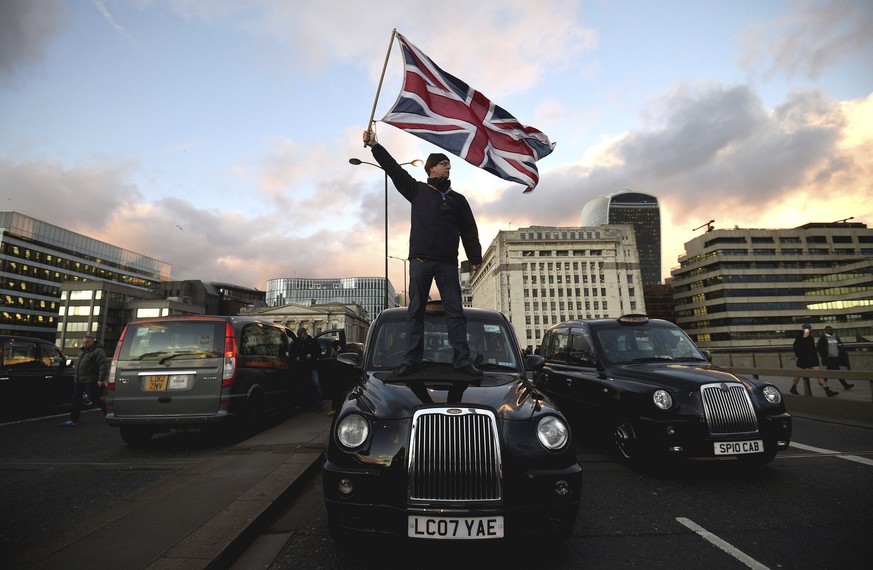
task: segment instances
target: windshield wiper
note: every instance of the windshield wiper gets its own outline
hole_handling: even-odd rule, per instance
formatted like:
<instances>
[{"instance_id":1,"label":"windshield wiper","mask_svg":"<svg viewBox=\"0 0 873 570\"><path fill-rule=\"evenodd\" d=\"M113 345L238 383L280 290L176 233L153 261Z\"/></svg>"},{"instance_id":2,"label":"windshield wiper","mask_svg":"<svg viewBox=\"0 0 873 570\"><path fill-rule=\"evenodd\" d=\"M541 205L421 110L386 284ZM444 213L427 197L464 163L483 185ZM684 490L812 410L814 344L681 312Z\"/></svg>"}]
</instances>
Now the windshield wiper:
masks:
<instances>
[{"instance_id":1,"label":"windshield wiper","mask_svg":"<svg viewBox=\"0 0 873 570\"><path fill-rule=\"evenodd\" d=\"M157 351L155 352L145 353L141 355L136 359L139 360L144 360L144 359L156 356L163 354L166 354L166 351Z\"/></svg>"},{"instance_id":2,"label":"windshield wiper","mask_svg":"<svg viewBox=\"0 0 873 570\"><path fill-rule=\"evenodd\" d=\"M165 362L180 356L203 355L208 354L204 351L192 352L191 350L186 352L182 352L176 353L166 356L159 361L159 364L164 364Z\"/></svg>"},{"instance_id":3,"label":"windshield wiper","mask_svg":"<svg viewBox=\"0 0 873 570\"><path fill-rule=\"evenodd\" d=\"M654 356L650 357L644 357L636 358L630 361L632 363L659 362L671 362L675 360L671 357L667 356Z\"/></svg>"}]
</instances>

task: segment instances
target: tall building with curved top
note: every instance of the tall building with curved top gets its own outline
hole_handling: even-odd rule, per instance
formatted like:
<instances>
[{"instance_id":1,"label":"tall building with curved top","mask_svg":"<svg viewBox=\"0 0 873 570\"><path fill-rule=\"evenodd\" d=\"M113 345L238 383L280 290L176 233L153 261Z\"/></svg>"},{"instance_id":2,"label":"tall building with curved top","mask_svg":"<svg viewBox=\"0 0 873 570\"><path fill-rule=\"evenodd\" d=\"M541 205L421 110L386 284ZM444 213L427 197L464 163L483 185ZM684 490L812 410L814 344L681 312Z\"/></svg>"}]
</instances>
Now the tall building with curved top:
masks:
<instances>
[{"instance_id":1,"label":"tall building with curved top","mask_svg":"<svg viewBox=\"0 0 873 570\"><path fill-rule=\"evenodd\" d=\"M583 206L579 226L584 227L592 227L604 224L628 224L634 227L640 263L641 274L644 285L661 283L661 230L659 201L657 197L632 191L624 191L593 198Z\"/></svg>"}]
</instances>

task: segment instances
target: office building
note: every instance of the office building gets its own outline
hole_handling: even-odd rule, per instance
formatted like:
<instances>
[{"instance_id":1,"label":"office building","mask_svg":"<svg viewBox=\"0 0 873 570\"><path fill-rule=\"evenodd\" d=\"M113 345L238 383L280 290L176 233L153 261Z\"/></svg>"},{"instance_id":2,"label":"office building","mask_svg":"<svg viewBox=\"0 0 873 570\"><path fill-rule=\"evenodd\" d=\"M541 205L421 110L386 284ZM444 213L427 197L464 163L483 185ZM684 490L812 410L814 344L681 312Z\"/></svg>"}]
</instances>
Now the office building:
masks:
<instances>
[{"instance_id":1,"label":"office building","mask_svg":"<svg viewBox=\"0 0 873 570\"><path fill-rule=\"evenodd\" d=\"M375 318L386 306L386 279L381 277L318 278L278 278L267 281L266 302L269 307L276 307L286 304L292 304L306 306L332 303L361 305L367 312L370 319ZM389 308L398 306L397 297L393 285L387 281Z\"/></svg>"},{"instance_id":2,"label":"office building","mask_svg":"<svg viewBox=\"0 0 873 570\"><path fill-rule=\"evenodd\" d=\"M531 227L508 231L501 230L486 250L480 268L471 276L469 284L474 306L497 310L505 314L512 323L522 347L534 350L538 347L544 333L550 326L564 321L583 318L617 317L624 314L646 312L642 290L643 286L633 226L627 225L603 225L595 227Z\"/></svg>"},{"instance_id":3,"label":"office building","mask_svg":"<svg viewBox=\"0 0 873 570\"><path fill-rule=\"evenodd\" d=\"M672 271L678 325L687 331L698 344L705 347L726 347L774 345L790 345L804 323L810 323L818 331L831 324L844 342L869 341L873 334L873 232L863 223L811 223L790 229L714 229L686 243L684 254L679 257L679 267Z\"/></svg>"},{"instance_id":4,"label":"office building","mask_svg":"<svg viewBox=\"0 0 873 570\"><path fill-rule=\"evenodd\" d=\"M656 197L638 192L624 191L594 198L583 206L580 221L580 227L594 227L604 224L631 224L634 228L639 256L641 273L644 285L661 283L661 226L659 201Z\"/></svg>"},{"instance_id":5,"label":"office building","mask_svg":"<svg viewBox=\"0 0 873 570\"><path fill-rule=\"evenodd\" d=\"M56 339L62 282L105 281L118 283L137 290L148 291L170 278L171 264L88 237L13 211L0 212L0 293L4 307L0 315L0 334L33 336L52 341Z\"/></svg>"}]
</instances>

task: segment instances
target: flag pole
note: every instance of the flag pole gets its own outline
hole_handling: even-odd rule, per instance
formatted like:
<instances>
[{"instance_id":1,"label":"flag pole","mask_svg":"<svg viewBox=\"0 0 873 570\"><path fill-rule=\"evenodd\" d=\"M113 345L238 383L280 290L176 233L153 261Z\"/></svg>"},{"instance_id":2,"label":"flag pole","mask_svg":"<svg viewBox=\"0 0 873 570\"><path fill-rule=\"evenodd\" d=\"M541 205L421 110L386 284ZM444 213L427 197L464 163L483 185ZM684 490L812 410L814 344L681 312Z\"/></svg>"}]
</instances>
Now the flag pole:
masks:
<instances>
[{"instance_id":1,"label":"flag pole","mask_svg":"<svg viewBox=\"0 0 873 570\"><path fill-rule=\"evenodd\" d=\"M381 89L385 73L396 33L396 27L392 31L388 49L386 55L377 89L376 95L369 120L367 124L369 129L373 122L377 104Z\"/></svg>"}]
</instances>

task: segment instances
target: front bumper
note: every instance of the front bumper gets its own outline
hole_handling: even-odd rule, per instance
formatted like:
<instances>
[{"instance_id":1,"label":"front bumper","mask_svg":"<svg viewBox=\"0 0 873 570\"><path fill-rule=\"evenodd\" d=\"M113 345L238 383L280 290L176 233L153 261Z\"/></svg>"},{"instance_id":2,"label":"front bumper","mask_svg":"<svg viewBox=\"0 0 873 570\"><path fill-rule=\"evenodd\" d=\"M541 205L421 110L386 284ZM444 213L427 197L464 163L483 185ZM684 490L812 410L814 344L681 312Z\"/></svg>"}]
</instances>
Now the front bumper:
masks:
<instances>
[{"instance_id":1,"label":"front bumper","mask_svg":"<svg viewBox=\"0 0 873 570\"><path fill-rule=\"evenodd\" d=\"M753 457L760 454L738 455L716 455L714 449L715 443L738 442L753 440L761 440L764 446L763 455L773 454L788 448L792 433L792 417L786 413L758 417L758 433L723 436L712 436L702 419L674 418L667 419L661 418L641 417L634 426L641 451L646 455L652 455L691 459L723 459L739 457Z\"/></svg>"},{"instance_id":2,"label":"front bumper","mask_svg":"<svg viewBox=\"0 0 873 570\"><path fill-rule=\"evenodd\" d=\"M408 502L406 498L406 481L390 470L370 469L344 469L326 460L323 471L323 485L326 507L332 528L338 530L387 534L402 537L408 536L408 515L454 517L488 517L499 515L504 517L504 538L536 534L569 534L577 518L581 499L582 469L578 464L559 470L529 470L515 478L506 478L504 488L504 499L498 504L432 504ZM350 483L352 491L345 494L339 492L340 487L348 488ZM556 492L557 488L566 489L566 494L562 495Z\"/></svg>"}]
</instances>

